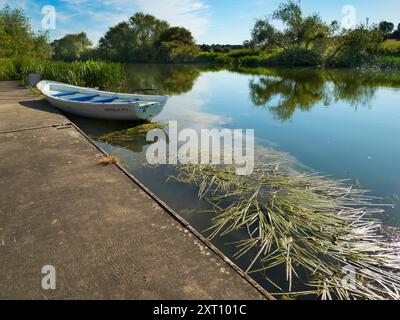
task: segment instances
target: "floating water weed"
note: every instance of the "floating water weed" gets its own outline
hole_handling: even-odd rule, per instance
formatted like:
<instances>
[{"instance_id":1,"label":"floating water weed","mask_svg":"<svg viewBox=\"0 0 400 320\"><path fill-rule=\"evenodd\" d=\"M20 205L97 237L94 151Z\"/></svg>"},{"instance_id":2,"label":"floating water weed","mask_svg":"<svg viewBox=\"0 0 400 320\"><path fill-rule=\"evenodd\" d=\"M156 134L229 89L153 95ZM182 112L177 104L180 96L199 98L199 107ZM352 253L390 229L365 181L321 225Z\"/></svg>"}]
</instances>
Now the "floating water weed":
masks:
<instances>
[{"instance_id":1,"label":"floating water weed","mask_svg":"<svg viewBox=\"0 0 400 320\"><path fill-rule=\"evenodd\" d=\"M195 183L199 188L198 196L211 204L215 215L212 226L209 230L211 238L226 235L233 232L245 232L245 239L237 243L238 249L236 259L253 250L257 252L247 270L248 273L267 271L278 266L285 267L289 296L314 294L324 299L400 299L400 276L398 271L400 264L400 243L396 241L388 241L387 233L383 232L384 228L377 217L382 211L383 205L375 204L380 200L369 196L365 190L357 189L347 186L344 181L337 181L328 177L307 173L294 173L287 169L286 162L275 155L268 160L257 164L254 173L248 176L236 176L234 166L218 165L178 165L179 174L172 178L183 183ZM304 292L292 292L294 279L299 278L305 272L308 276L307 286L311 289ZM275 282L268 278L269 282L280 288ZM260 263L264 267L256 268Z\"/></svg>"}]
</instances>

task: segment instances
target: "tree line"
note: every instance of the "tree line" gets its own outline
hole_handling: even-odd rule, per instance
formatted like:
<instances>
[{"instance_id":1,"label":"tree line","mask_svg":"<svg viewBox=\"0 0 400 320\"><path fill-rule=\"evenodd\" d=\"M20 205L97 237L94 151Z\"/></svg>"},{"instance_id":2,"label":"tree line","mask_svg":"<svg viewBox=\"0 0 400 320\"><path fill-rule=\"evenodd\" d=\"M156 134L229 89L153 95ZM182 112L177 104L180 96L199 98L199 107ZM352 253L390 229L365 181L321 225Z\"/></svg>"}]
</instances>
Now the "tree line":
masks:
<instances>
[{"instance_id":1,"label":"tree line","mask_svg":"<svg viewBox=\"0 0 400 320\"><path fill-rule=\"evenodd\" d=\"M349 29L342 28L336 20L329 23L323 21L319 14L304 15L300 6L297 2L290 0L281 4L273 13L271 17L257 20L251 33L251 40L246 44L251 47L261 48L265 50L275 50L279 52L278 56L282 59L287 59L291 60L295 63L307 65L328 65L351 66L362 64L370 59L378 52L380 47L383 43L387 34L382 29L382 24L378 25L374 25L360 24L353 28ZM275 27L273 22L278 21L283 27L283 31Z\"/></svg>"},{"instance_id":2,"label":"tree line","mask_svg":"<svg viewBox=\"0 0 400 320\"><path fill-rule=\"evenodd\" d=\"M337 21L329 23L323 21L319 14L305 15L298 3L292 0L285 0L268 18L256 20L255 24L251 31L251 38L241 46L223 45L197 45L190 31L183 27L172 26L167 22L148 14L140 12L110 28L94 48L86 33L70 34L50 43L48 33L33 33L30 22L22 10L13 10L7 5L0 13L0 57L6 57L22 55L46 59L51 57L56 60L73 61L91 59L124 62L209 62L246 61L267 61L271 63L294 65L324 65L353 66L365 62L378 52L379 48L386 39L397 39L400 34L400 24L395 31L393 23L384 21L377 25L369 25L361 24L351 29L342 29ZM280 30L274 26L276 20L284 27Z\"/></svg>"},{"instance_id":3,"label":"tree line","mask_svg":"<svg viewBox=\"0 0 400 320\"><path fill-rule=\"evenodd\" d=\"M91 42L85 33L67 35L61 39L54 41L52 45L54 49L53 58L60 60L65 60L69 61L76 60L98 59L128 63L131 62L184 62L197 54L200 50L196 44L190 31L182 27L171 27L167 21L160 20L153 16L139 12L134 15L127 21L122 22L110 28L100 40L97 47L93 48Z\"/></svg>"},{"instance_id":4,"label":"tree line","mask_svg":"<svg viewBox=\"0 0 400 320\"><path fill-rule=\"evenodd\" d=\"M0 12L0 57L13 57L24 56L43 59L52 58L56 60L73 61L81 60L98 59L123 62L183 62L194 56L200 51L190 31L182 27L170 26L168 22L158 19L154 16L142 13L136 13L127 21L122 22L110 28L105 35L101 38L97 47L93 47L92 43L85 32L74 34L68 34L62 38L49 43L49 33L33 33L29 19L21 9L12 9L7 4Z\"/></svg>"},{"instance_id":5,"label":"tree line","mask_svg":"<svg viewBox=\"0 0 400 320\"><path fill-rule=\"evenodd\" d=\"M397 29L395 29L395 24L391 22L386 21L382 21L381 23L380 21L378 28L385 34L385 38L390 39L400 40L400 22L397 26Z\"/></svg>"}]
</instances>

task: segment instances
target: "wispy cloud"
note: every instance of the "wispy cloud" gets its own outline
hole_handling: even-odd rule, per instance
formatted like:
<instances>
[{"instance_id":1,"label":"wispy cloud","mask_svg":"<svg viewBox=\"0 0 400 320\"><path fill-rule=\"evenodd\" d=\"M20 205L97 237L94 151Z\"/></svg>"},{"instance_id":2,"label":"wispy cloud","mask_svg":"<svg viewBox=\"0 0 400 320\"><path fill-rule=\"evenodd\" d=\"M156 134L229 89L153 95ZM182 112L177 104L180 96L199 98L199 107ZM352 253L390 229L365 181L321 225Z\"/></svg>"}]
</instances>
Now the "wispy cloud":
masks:
<instances>
[{"instance_id":1,"label":"wispy cloud","mask_svg":"<svg viewBox=\"0 0 400 320\"><path fill-rule=\"evenodd\" d=\"M155 16L160 19L168 21L171 25L178 26L183 26L189 29L193 34L195 38L202 36L207 30L209 24L210 14L209 8L203 0L171 0L167 1L163 0L101 0L101 2L104 6L108 6L115 11L122 13L131 10L132 14L136 11L142 11ZM82 0L64 0L67 1L84 1Z\"/></svg>"},{"instance_id":2,"label":"wispy cloud","mask_svg":"<svg viewBox=\"0 0 400 320\"><path fill-rule=\"evenodd\" d=\"M169 22L171 24L188 28L193 34L195 38L198 38L206 32L209 24L210 15L207 4L200 0L171 0L167 1L151 0L135 0L140 10L154 15Z\"/></svg>"},{"instance_id":3,"label":"wispy cloud","mask_svg":"<svg viewBox=\"0 0 400 320\"><path fill-rule=\"evenodd\" d=\"M203 41L202 37L207 33L211 18L211 9L206 3L207 0L95 0L49 0L47 4L46 1L26 0L11 0L12 7L20 7L26 10L35 21L34 25L35 29L40 29L41 9L40 7L46 4L54 5L57 11L57 29L52 35L52 37L58 37L62 35L61 30L65 31L74 32L79 29L86 32L91 35L94 42L97 42L101 34L105 33L109 27L113 26L122 21L126 20L136 12L141 11L155 16L160 19L168 21L171 25L185 27L191 31L196 40ZM10 1L8 0L0 0L0 5Z\"/></svg>"}]
</instances>

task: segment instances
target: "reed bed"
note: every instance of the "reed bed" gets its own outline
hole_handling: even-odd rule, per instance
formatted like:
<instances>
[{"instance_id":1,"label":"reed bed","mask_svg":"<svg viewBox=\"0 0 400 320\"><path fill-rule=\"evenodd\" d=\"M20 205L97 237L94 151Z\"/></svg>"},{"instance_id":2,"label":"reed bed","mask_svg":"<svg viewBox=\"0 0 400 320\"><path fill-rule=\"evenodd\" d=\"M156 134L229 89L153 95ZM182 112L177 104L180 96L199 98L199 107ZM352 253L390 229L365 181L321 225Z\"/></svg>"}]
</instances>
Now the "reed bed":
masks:
<instances>
[{"instance_id":1,"label":"reed bed","mask_svg":"<svg viewBox=\"0 0 400 320\"><path fill-rule=\"evenodd\" d=\"M183 183L197 184L199 191L198 196L211 204L215 215L212 226L209 230L211 239L217 236L223 236L233 232L245 232L246 238L238 243L237 259L248 252L257 252L247 270L248 273L263 271L267 274L270 269L281 267L285 270L288 291L283 289L270 278L265 279L279 289L277 294L288 294L298 296L314 294L323 299L400 299L400 244L396 238L397 230L384 228L377 217L383 210L377 199L367 195L366 191L346 186L345 181L337 181L328 177L307 173L294 173L287 168L285 160L275 155L267 160L257 164L254 173L248 176L236 176L234 166L218 165L178 165L179 174L171 178ZM307 274L307 291L293 292L293 282L305 273ZM262 264L262 268L254 267Z\"/></svg>"},{"instance_id":2,"label":"reed bed","mask_svg":"<svg viewBox=\"0 0 400 320\"><path fill-rule=\"evenodd\" d=\"M99 61L71 62L55 61L42 61L26 58L13 58L9 59L1 59L0 64L0 78L6 80L20 80L26 83L28 74L33 72L42 74L42 79L57 81L74 85L86 87L97 87L103 90L120 91L126 91L126 76L124 68L122 64Z\"/></svg>"}]
</instances>

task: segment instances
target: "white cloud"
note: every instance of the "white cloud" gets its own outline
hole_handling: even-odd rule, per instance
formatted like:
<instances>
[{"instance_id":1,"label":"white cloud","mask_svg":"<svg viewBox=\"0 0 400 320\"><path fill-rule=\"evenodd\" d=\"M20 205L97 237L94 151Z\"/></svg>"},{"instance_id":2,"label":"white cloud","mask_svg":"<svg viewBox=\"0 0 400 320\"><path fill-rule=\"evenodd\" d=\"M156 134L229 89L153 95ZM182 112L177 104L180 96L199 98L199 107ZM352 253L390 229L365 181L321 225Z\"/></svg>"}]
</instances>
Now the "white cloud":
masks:
<instances>
[{"instance_id":1,"label":"white cloud","mask_svg":"<svg viewBox=\"0 0 400 320\"><path fill-rule=\"evenodd\" d=\"M193 34L196 39L203 35L207 30L210 16L208 10L208 6L201 0L171 0L167 1L153 0L135 0L136 3L141 11L154 15L158 18L168 21L172 25L187 27Z\"/></svg>"},{"instance_id":2,"label":"white cloud","mask_svg":"<svg viewBox=\"0 0 400 320\"><path fill-rule=\"evenodd\" d=\"M105 32L108 28L128 19L136 12L141 11L155 16L160 19L168 21L173 26L181 26L190 30L197 41L206 33L210 20L210 11L204 0L104 0L59 0L67 7L57 11L60 24L67 24L69 29L74 30L81 27L87 23L91 23L89 30L85 30L93 41L97 42L101 34ZM24 3L31 0L13 0L16 2ZM57 31L57 35L61 34ZM72 24L73 20L76 23ZM78 18L79 16L83 19Z\"/></svg>"},{"instance_id":3,"label":"white cloud","mask_svg":"<svg viewBox=\"0 0 400 320\"><path fill-rule=\"evenodd\" d=\"M130 10L132 15L136 11L142 11L155 16L160 19L168 21L172 25L185 27L191 31L196 39L201 36L206 32L209 23L210 15L208 10L208 6L204 3L204 0L171 0L167 1L163 0L102 0L103 4L120 12L123 10L126 12Z\"/></svg>"}]
</instances>

